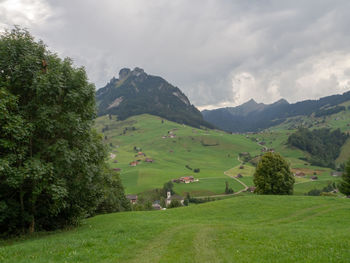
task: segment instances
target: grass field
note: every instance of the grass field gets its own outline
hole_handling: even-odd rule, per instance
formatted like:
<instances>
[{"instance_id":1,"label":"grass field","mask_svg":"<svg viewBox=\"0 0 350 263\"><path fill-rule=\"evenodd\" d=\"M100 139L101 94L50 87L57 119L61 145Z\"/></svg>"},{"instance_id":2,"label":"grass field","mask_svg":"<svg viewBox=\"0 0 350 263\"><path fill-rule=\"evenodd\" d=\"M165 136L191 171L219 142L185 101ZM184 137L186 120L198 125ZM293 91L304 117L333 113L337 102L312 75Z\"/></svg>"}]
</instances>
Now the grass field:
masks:
<instances>
[{"instance_id":1,"label":"grass field","mask_svg":"<svg viewBox=\"0 0 350 263\"><path fill-rule=\"evenodd\" d=\"M176 183L175 190L182 193L189 192L198 196L210 193L219 194L224 192L226 180L230 182L235 189L241 187L235 181L224 175L224 171L236 166L240 163L237 159L239 153L245 151L259 153L261 147L242 135L232 135L221 131L196 129L168 121L161 122L161 118L148 115L140 115L121 122L114 120L109 120L107 116L99 118L96 126L99 132L108 125L108 131L103 132L106 137L105 143L112 144L110 151L117 156L110 160L111 166L121 168L121 177L127 193L138 193L161 186L167 181L184 176L192 175L201 180L197 183L182 185ZM146 163L141 161L136 167L130 167L129 162L145 157L135 157L134 147L141 148L146 157L154 159L154 163ZM195 173L186 167L187 164L192 169L199 168L201 172ZM168 132L173 132L176 138L161 138L165 136L169 136ZM129 129L123 134L125 127ZM113 163L115 158L119 163Z\"/></svg>"},{"instance_id":2,"label":"grass field","mask_svg":"<svg viewBox=\"0 0 350 263\"><path fill-rule=\"evenodd\" d=\"M0 262L148 262L349 262L350 254L350 200L345 198L285 196L259 196L254 195L236 197L220 201L163 211L117 213L97 216L84 221L82 226L72 230L40 235L22 240L3 241L0 245Z\"/></svg>"},{"instance_id":3,"label":"grass field","mask_svg":"<svg viewBox=\"0 0 350 263\"><path fill-rule=\"evenodd\" d=\"M175 191L183 196L188 192L193 196L202 196L223 194L226 180L236 192L244 188L241 184L223 173L230 170L234 176L240 173L244 176L241 181L249 186L253 185L252 176L254 172L254 168L248 165L245 170L239 171L240 162L237 157L242 152L249 152L253 157L261 154L262 146L257 142L264 142L266 148L273 148L289 161L292 168L309 169L311 174L315 170L323 170L321 183L308 182L302 185L296 185L296 194L303 194L317 186L325 186L334 179L329 176L331 170L318 167L314 167L299 159L306 154L299 150L287 147L286 142L291 131L281 129L276 131L245 135L231 134L216 130L202 130L182 125L149 115L142 115L132 117L124 121L116 121L114 115L110 121L107 115L96 120L96 128L100 132L104 129L104 142L108 144L113 157L110 161L111 166L115 168L121 168L121 178L127 193L138 194L161 186L166 182L172 179L191 175L200 180L196 183L186 184L175 184ZM136 160L142 160L136 167L130 167L129 163ZM138 156L134 148L139 148L146 156ZM152 158L154 163L144 163L145 158ZM199 174L192 171L196 168L200 168ZM186 165L193 169L187 169Z\"/></svg>"}]
</instances>

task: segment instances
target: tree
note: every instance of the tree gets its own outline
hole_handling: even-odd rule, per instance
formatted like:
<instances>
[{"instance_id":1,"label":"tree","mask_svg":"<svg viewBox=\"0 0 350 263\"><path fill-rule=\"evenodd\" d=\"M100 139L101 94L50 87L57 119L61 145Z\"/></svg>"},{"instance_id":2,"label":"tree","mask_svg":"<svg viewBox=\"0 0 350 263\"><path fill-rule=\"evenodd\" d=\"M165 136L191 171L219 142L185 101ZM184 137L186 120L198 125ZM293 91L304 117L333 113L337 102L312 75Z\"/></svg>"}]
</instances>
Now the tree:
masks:
<instances>
[{"instance_id":1,"label":"tree","mask_svg":"<svg viewBox=\"0 0 350 263\"><path fill-rule=\"evenodd\" d=\"M264 154L258 164L254 176L254 183L256 187L255 192L259 194L274 194L289 195L293 194L293 186L295 181L290 169L289 165L283 157L277 153L267 152L269 153Z\"/></svg>"},{"instance_id":2,"label":"tree","mask_svg":"<svg viewBox=\"0 0 350 263\"><path fill-rule=\"evenodd\" d=\"M163 196L166 197L167 197L167 192L169 192L173 195L175 192L173 190L174 185L173 185L172 181L169 181L165 183L163 187Z\"/></svg>"},{"instance_id":3,"label":"tree","mask_svg":"<svg viewBox=\"0 0 350 263\"><path fill-rule=\"evenodd\" d=\"M99 204L96 210L97 213L108 213L126 211L131 210L131 206L129 201L124 194L124 188L118 174L114 171L106 167L106 170L104 174L105 177L103 181L105 183L100 185L104 186L102 190L103 191L103 195Z\"/></svg>"},{"instance_id":4,"label":"tree","mask_svg":"<svg viewBox=\"0 0 350 263\"><path fill-rule=\"evenodd\" d=\"M233 194L234 192L232 188L229 188L229 184L228 181L225 181L225 194Z\"/></svg>"},{"instance_id":5,"label":"tree","mask_svg":"<svg viewBox=\"0 0 350 263\"><path fill-rule=\"evenodd\" d=\"M95 112L95 90L93 85L88 83L84 68L74 68L69 58L62 60L55 54L51 53L41 41L36 42L28 31L15 27L12 31L7 31L0 36L0 233L16 233L19 229L23 232L32 232L36 230L50 230L70 224L77 224L81 218L93 215L103 199L110 175L105 171L107 153L102 143L102 137L92 129Z\"/></svg>"},{"instance_id":6,"label":"tree","mask_svg":"<svg viewBox=\"0 0 350 263\"><path fill-rule=\"evenodd\" d=\"M345 195L348 196L350 196L350 159L346 164L345 169L342 176L342 180L340 184L339 185L339 191Z\"/></svg>"}]
</instances>

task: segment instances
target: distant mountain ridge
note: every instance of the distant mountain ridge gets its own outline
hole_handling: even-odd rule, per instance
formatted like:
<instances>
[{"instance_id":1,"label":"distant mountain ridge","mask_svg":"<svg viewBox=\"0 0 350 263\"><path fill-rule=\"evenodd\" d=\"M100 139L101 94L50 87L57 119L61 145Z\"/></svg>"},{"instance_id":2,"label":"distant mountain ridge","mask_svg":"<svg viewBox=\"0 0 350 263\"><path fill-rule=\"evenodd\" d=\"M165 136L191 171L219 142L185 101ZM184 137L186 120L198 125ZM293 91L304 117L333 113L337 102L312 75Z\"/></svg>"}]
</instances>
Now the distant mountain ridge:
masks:
<instances>
[{"instance_id":1,"label":"distant mountain ridge","mask_svg":"<svg viewBox=\"0 0 350 263\"><path fill-rule=\"evenodd\" d=\"M337 112L338 111L343 110L343 107L336 106L342 103L350 100L350 91L342 94L329 96L321 98L318 100L307 100L291 104L282 99L272 104L257 103L252 99L242 105L235 107L229 107L210 110L203 110L202 112L204 119L221 129L232 132L254 132L274 126L284 122L287 118L297 116L308 116L314 113L317 115Z\"/></svg>"},{"instance_id":2,"label":"distant mountain ridge","mask_svg":"<svg viewBox=\"0 0 350 263\"><path fill-rule=\"evenodd\" d=\"M173 121L186 124L195 127L205 126L210 128L214 127L204 120L202 115L196 107L192 105L187 97L179 88L175 87L160 77L146 74L143 69L137 67L133 70L126 68L121 69L119 73L119 78L113 77L107 85L96 92L96 97L98 108L98 116L109 114L117 115L119 120L123 120L131 116L147 113L158 116Z\"/></svg>"}]
</instances>

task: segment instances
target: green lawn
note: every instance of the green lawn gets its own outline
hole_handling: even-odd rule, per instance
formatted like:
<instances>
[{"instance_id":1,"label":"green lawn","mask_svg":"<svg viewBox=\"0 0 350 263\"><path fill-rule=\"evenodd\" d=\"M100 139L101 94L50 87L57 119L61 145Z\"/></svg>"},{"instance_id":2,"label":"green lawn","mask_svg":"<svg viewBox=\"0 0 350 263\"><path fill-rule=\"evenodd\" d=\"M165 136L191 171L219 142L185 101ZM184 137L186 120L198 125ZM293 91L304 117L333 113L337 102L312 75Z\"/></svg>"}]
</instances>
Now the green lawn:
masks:
<instances>
[{"instance_id":1,"label":"green lawn","mask_svg":"<svg viewBox=\"0 0 350 263\"><path fill-rule=\"evenodd\" d=\"M40 235L22 240L3 241L0 245L0 261L5 262L129 262L292 262L349 262L350 254L350 200L343 198L288 196L262 196L250 195L181 208L162 211L118 213L98 216L85 220L82 226L72 230Z\"/></svg>"}]
</instances>

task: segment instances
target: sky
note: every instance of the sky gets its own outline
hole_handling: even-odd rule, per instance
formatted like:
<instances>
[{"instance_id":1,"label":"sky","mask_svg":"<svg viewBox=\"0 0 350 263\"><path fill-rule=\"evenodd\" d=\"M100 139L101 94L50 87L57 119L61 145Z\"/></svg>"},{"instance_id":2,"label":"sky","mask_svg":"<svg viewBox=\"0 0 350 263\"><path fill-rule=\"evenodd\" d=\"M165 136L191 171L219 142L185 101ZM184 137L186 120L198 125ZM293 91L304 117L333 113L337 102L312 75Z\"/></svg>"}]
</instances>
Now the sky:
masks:
<instances>
[{"instance_id":1,"label":"sky","mask_svg":"<svg viewBox=\"0 0 350 263\"><path fill-rule=\"evenodd\" d=\"M91 82L95 84L97 89L102 87L123 68L142 67L148 74L160 76L181 89L199 109L209 109L239 105L253 98L256 102L271 103L282 98L292 102L308 99L317 99L324 96L341 93L350 90L350 0L285 0L240 0L98 0L0 0L0 32L17 25L27 28L36 38L44 41L51 51L57 52L61 57L72 57L76 66L84 66Z\"/></svg>"}]
</instances>

